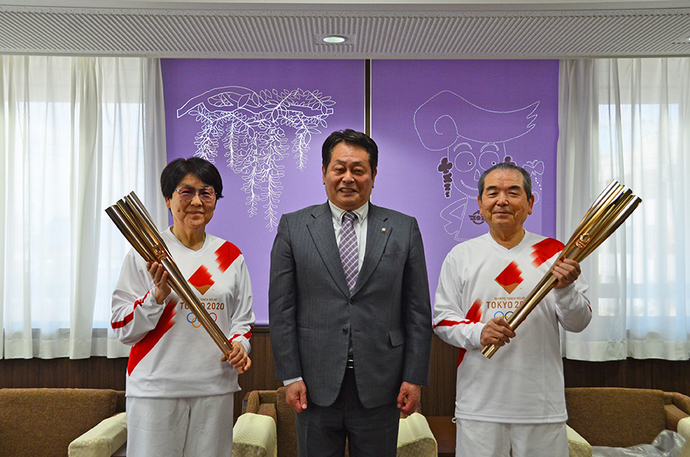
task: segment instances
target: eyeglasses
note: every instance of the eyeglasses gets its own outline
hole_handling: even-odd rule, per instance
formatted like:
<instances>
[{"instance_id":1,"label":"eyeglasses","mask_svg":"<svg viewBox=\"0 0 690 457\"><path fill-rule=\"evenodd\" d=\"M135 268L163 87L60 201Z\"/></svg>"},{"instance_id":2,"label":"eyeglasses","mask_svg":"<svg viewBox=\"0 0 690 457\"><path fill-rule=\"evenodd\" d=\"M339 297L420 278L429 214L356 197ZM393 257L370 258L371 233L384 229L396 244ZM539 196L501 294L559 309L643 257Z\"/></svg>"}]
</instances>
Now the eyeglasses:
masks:
<instances>
[{"instance_id":1,"label":"eyeglasses","mask_svg":"<svg viewBox=\"0 0 690 457\"><path fill-rule=\"evenodd\" d=\"M189 201L193 200L198 193L200 200L206 203L210 203L214 201L215 197L215 191L213 187L205 187L197 189L193 187L189 186L185 186L175 190L179 196L182 201Z\"/></svg>"}]
</instances>

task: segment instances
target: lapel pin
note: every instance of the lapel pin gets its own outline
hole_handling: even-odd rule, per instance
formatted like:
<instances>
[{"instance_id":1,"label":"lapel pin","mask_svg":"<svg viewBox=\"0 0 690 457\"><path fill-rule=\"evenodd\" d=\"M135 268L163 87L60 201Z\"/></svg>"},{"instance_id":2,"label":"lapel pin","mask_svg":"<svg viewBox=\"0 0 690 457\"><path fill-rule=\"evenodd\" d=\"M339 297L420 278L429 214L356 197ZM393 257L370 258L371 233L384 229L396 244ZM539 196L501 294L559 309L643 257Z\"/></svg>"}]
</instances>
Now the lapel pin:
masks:
<instances>
[{"instance_id":1,"label":"lapel pin","mask_svg":"<svg viewBox=\"0 0 690 457\"><path fill-rule=\"evenodd\" d=\"M384 226L384 228L381 228L381 232L385 234L386 232L387 234L387 230Z\"/></svg>"}]
</instances>

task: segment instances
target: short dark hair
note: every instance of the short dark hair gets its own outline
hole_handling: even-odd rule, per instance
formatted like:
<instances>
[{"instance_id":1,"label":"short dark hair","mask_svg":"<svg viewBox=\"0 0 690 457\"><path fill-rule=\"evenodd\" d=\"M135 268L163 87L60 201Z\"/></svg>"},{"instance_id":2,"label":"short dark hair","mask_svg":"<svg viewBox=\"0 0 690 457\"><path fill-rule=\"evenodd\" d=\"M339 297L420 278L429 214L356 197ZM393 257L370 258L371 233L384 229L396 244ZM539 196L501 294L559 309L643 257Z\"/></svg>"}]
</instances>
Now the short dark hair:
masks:
<instances>
[{"instance_id":1,"label":"short dark hair","mask_svg":"<svg viewBox=\"0 0 690 457\"><path fill-rule=\"evenodd\" d=\"M499 162L499 163L484 171L478 182L478 186L479 198L481 199L484 189L486 176L491 172L495 170L510 170L519 171L523 177L523 186L529 200L532 195L532 186L530 174L525 169L510 162Z\"/></svg>"},{"instance_id":2,"label":"short dark hair","mask_svg":"<svg viewBox=\"0 0 690 457\"><path fill-rule=\"evenodd\" d=\"M322 164L324 168L327 168L332 156L333 150L337 144L343 142L347 144L357 146L365 149L368 155L370 165L372 173L376 171L378 159L378 147L374 140L364 133L349 129L343 129L345 130L335 131L324 141L322 148Z\"/></svg>"},{"instance_id":3,"label":"short dark hair","mask_svg":"<svg viewBox=\"0 0 690 457\"><path fill-rule=\"evenodd\" d=\"M189 174L194 175L203 182L213 187L216 195L216 199L222 198L222 191L223 187L221 175L216 167L210 161L196 157L192 157L187 159L181 158L171 161L164 169L161 174L160 181L161 189L162 193L165 198L172 198L173 193L180 182Z\"/></svg>"}]
</instances>

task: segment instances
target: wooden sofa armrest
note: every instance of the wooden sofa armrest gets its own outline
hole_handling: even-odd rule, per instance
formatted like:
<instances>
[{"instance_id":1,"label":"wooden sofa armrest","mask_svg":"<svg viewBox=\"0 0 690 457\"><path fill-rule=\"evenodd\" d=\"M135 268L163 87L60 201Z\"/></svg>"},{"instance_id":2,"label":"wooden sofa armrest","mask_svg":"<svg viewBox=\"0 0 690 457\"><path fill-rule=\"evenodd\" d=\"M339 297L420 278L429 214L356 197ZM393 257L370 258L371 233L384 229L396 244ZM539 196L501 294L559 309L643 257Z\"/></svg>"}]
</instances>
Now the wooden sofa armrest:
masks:
<instances>
[{"instance_id":1,"label":"wooden sofa armrest","mask_svg":"<svg viewBox=\"0 0 690 457\"><path fill-rule=\"evenodd\" d=\"M126 443L127 436L126 413L123 412L106 419L71 442L68 448L68 457L110 457Z\"/></svg>"}]
</instances>

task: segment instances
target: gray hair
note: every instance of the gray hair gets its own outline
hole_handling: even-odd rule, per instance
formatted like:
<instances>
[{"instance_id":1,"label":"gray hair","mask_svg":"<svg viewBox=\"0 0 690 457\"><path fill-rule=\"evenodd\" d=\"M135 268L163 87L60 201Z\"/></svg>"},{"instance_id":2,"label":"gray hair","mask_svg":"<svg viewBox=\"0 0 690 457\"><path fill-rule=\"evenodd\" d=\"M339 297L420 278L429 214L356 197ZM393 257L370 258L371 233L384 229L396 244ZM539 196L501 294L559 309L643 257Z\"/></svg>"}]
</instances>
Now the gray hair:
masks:
<instances>
[{"instance_id":1,"label":"gray hair","mask_svg":"<svg viewBox=\"0 0 690 457\"><path fill-rule=\"evenodd\" d=\"M484 189L486 176L491 172L495 170L510 170L519 171L523 177L523 186L529 200L532 196L532 185L530 175L525 169L510 162L500 162L483 172L478 182L478 186L479 198L481 199Z\"/></svg>"}]
</instances>

